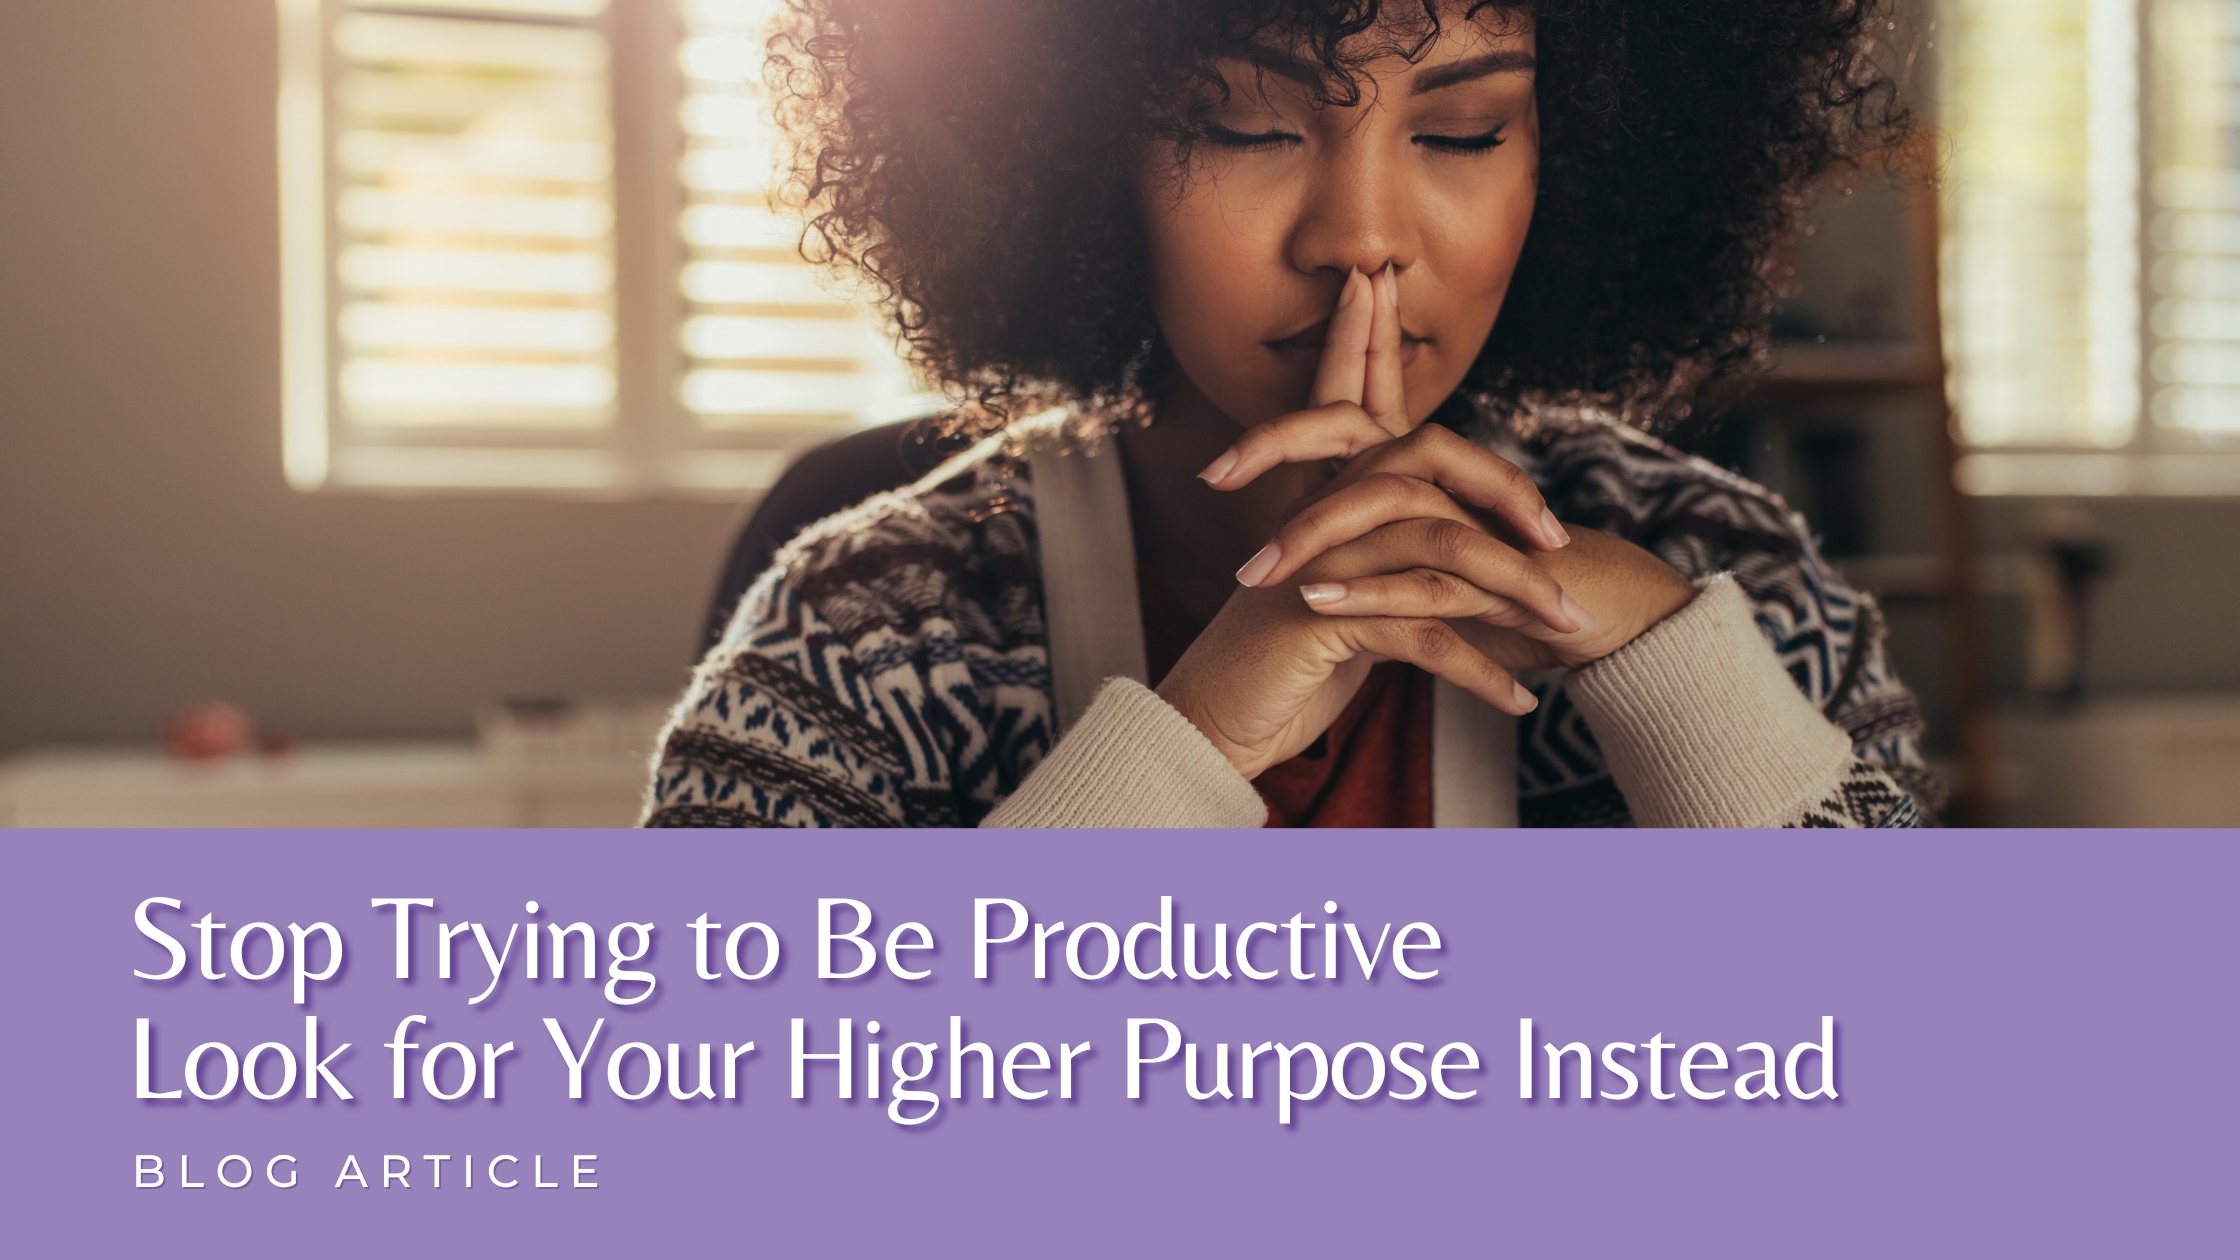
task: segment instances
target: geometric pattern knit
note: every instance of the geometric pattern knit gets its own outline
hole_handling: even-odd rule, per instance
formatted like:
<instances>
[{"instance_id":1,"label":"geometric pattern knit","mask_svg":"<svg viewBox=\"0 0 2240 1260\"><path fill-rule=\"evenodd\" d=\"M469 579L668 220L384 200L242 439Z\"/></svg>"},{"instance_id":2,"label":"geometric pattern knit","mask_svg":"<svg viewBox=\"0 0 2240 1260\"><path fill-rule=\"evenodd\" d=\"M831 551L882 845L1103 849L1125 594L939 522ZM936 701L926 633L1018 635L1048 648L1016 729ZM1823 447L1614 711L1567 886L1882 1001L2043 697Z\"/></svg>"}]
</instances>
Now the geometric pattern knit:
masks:
<instances>
[{"instance_id":1,"label":"geometric pattern knit","mask_svg":"<svg viewBox=\"0 0 2240 1260\"><path fill-rule=\"evenodd\" d=\"M1020 785L1053 746L1053 705L1029 466L986 443L912 487L880 495L805 529L746 592L720 643L702 660L662 736L646 803L645 826L891 827L973 826ZM1530 473L1559 518L1603 530L1648 549L1691 580L1729 570L1753 607L1756 623L1803 694L1852 739L1854 762L1822 798L1800 808L1787 826L1923 826L1942 802L1918 748L1922 724L1916 700L1891 672L1873 599L1850 589L1818 555L1802 519L1769 490L1613 422L1590 419L1513 431L1482 422L1476 438ZM1519 820L1523 826L1630 826L1632 818L1587 725L1554 672L1524 679L1541 703L1518 724Z\"/></svg>"},{"instance_id":2,"label":"geometric pattern knit","mask_svg":"<svg viewBox=\"0 0 2240 1260\"><path fill-rule=\"evenodd\" d=\"M1852 590L1818 554L1804 520L1769 489L1624 426L1596 421L1529 441L1501 436L1485 442L1531 474L1560 518L1599 529L1648 549L1692 582L1730 570L1753 608L1756 624L1801 692L1852 740L1855 762L1836 800L1822 801L1791 822L1801 826L1920 826L1943 804L1941 786L1926 766L1918 744L1924 727L1917 701L1889 667L1879 609L1870 595ZM1584 720L1556 680L1526 679L1541 704L1519 721L1519 812L1524 826L1624 826L1632 820Z\"/></svg>"}]
</instances>

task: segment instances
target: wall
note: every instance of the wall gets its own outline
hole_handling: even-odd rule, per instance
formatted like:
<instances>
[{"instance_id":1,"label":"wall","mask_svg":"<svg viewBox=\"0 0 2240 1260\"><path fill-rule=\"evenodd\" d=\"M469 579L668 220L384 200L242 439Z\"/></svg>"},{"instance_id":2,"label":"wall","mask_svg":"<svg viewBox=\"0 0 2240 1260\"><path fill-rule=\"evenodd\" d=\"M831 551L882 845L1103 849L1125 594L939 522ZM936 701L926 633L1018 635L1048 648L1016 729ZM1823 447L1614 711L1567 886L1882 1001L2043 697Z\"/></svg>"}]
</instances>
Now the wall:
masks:
<instances>
[{"instance_id":1,"label":"wall","mask_svg":"<svg viewBox=\"0 0 2240 1260\"><path fill-rule=\"evenodd\" d=\"M520 694L640 695L679 691L735 508L715 504L294 494L279 469L274 18L272 0L0 0L0 309L0 755L35 743L146 738L178 704L211 697L240 701L262 721L309 736L423 736L465 733L477 702Z\"/></svg>"}]
</instances>

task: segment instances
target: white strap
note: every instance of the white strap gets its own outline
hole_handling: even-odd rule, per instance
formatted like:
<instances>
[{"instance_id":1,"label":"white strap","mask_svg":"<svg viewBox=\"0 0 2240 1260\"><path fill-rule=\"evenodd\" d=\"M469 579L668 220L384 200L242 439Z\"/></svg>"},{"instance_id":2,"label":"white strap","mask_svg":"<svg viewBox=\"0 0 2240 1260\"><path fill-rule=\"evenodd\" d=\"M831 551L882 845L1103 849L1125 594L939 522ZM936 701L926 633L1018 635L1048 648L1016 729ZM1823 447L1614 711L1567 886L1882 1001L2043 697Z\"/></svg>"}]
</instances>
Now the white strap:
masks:
<instances>
[{"instance_id":1,"label":"white strap","mask_svg":"<svg viewBox=\"0 0 2240 1260\"><path fill-rule=\"evenodd\" d=\"M1038 441L1029 449L1057 733L1061 735L1075 725L1108 677L1125 677L1149 685L1126 487L1116 442L1104 441L1085 451L1051 438Z\"/></svg>"},{"instance_id":2,"label":"white strap","mask_svg":"<svg viewBox=\"0 0 2240 1260\"><path fill-rule=\"evenodd\" d=\"M1435 681L1433 703L1432 825L1441 828L1515 828L1518 824L1517 781L1517 720L1442 679Z\"/></svg>"}]
</instances>

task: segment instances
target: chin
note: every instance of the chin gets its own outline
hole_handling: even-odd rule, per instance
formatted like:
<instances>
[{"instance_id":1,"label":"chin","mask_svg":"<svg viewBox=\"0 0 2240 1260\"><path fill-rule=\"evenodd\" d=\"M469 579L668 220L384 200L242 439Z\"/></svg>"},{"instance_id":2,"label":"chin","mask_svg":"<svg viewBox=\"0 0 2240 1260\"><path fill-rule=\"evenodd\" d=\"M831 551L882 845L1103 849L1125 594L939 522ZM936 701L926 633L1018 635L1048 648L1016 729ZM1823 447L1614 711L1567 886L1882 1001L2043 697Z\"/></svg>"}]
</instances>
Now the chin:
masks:
<instances>
[{"instance_id":1,"label":"chin","mask_svg":"<svg viewBox=\"0 0 2240 1260\"><path fill-rule=\"evenodd\" d=\"M1249 381L1239 381L1219 395L1211 395L1224 412L1241 428L1250 428L1307 406L1312 387L1312 373L1299 374L1286 371Z\"/></svg>"}]
</instances>

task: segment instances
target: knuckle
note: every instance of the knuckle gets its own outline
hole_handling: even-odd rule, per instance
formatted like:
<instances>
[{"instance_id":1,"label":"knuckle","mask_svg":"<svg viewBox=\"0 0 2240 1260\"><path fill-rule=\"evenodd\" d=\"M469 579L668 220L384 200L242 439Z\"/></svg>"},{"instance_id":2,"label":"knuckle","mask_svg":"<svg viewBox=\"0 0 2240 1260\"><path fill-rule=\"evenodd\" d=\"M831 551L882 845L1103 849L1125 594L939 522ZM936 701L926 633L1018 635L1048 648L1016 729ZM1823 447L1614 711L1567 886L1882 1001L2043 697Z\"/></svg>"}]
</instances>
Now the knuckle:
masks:
<instances>
[{"instance_id":1,"label":"knuckle","mask_svg":"<svg viewBox=\"0 0 2240 1260\"><path fill-rule=\"evenodd\" d=\"M1514 566L1519 571L1521 583L1524 589L1519 594L1527 598L1535 598L1552 603L1561 600L1563 587L1553 576L1539 566L1528 561L1521 561Z\"/></svg>"},{"instance_id":2,"label":"knuckle","mask_svg":"<svg viewBox=\"0 0 2240 1260\"><path fill-rule=\"evenodd\" d=\"M1319 540L1325 533L1336 528L1339 514L1344 505L1342 496L1333 496L1306 504L1279 530L1279 537L1286 552Z\"/></svg>"},{"instance_id":3,"label":"knuckle","mask_svg":"<svg viewBox=\"0 0 2240 1260\"><path fill-rule=\"evenodd\" d=\"M1518 628L1536 620L1512 601L1498 596L1488 598L1486 608L1477 615L1480 620L1504 628Z\"/></svg>"},{"instance_id":4,"label":"knuckle","mask_svg":"<svg viewBox=\"0 0 2240 1260\"><path fill-rule=\"evenodd\" d=\"M1354 414L1344 436L1348 459L1383 450L1390 444L1389 436L1366 411L1354 406Z\"/></svg>"},{"instance_id":5,"label":"knuckle","mask_svg":"<svg viewBox=\"0 0 2240 1260\"><path fill-rule=\"evenodd\" d=\"M1287 442L1286 435L1275 426L1281 422L1271 422L1248 431L1236 441L1235 448L1241 460L1249 460L1272 452L1280 455Z\"/></svg>"},{"instance_id":6,"label":"knuckle","mask_svg":"<svg viewBox=\"0 0 2240 1260\"><path fill-rule=\"evenodd\" d=\"M1480 535L1460 523L1448 518L1439 518L1426 524L1424 543L1428 553L1440 563L1441 567L1454 567L1473 550Z\"/></svg>"},{"instance_id":7,"label":"knuckle","mask_svg":"<svg viewBox=\"0 0 2240 1260\"><path fill-rule=\"evenodd\" d=\"M1387 471L1375 471L1364 476L1359 483L1384 502L1392 504L1405 504L1414 498L1415 487L1421 484L1408 477Z\"/></svg>"},{"instance_id":8,"label":"knuckle","mask_svg":"<svg viewBox=\"0 0 2240 1260\"><path fill-rule=\"evenodd\" d=\"M1401 487L1411 505L1428 514L1442 514L1454 510L1454 497L1434 482L1423 477L1407 475L1398 475Z\"/></svg>"},{"instance_id":9,"label":"knuckle","mask_svg":"<svg viewBox=\"0 0 2240 1260\"><path fill-rule=\"evenodd\" d=\"M1453 582L1449 575L1434 569L1419 567L1409 570L1402 576L1411 581L1419 595L1442 599L1453 593Z\"/></svg>"},{"instance_id":10,"label":"knuckle","mask_svg":"<svg viewBox=\"0 0 2240 1260\"><path fill-rule=\"evenodd\" d=\"M1454 631L1442 621L1434 619L1420 619L1409 622L1406 632L1418 656L1425 660L1442 660L1454 652L1458 639Z\"/></svg>"},{"instance_id":11,"label":"knuckle","mask_svg":"<svg viewBox=\"0 0 2240 1260\"><path fill-rule=\"evenodd\" d=\"M1507 460L1491 456L1494 462L1498 475L1512 492L1535 503L1540 502L1542 496L1539 487L1525 470Z\"/></svg>"},{"instance_id":12,"label":"knuckle","mask_svg":"<svg viewBox=\"0 0 2240 1260\"><path fill-rule=\"evenodd\" d=\"M1350 429L1345 438L1349 453L1346 457L1350 469L1358 469L1365 476L1384 467L1392 457L1392 443L1377 438L1358 429Z\"/></svg>"},{"instance_id":13,"label":"knuckle","mask_svg":"<svg viewBox=\"0 0 2240 1260\"><path fill-rule=\"evenodd\" d=\"M1281 446L1298 441L1301 437L1311 434L1318 418L1317 412L1311 411L1289 413L1251 428L1240 440L1240 444L1255 444L1261 446Z\"/></svg>"}]
</instances>

